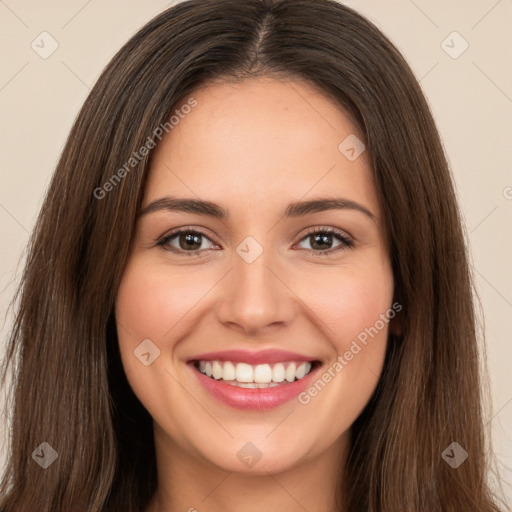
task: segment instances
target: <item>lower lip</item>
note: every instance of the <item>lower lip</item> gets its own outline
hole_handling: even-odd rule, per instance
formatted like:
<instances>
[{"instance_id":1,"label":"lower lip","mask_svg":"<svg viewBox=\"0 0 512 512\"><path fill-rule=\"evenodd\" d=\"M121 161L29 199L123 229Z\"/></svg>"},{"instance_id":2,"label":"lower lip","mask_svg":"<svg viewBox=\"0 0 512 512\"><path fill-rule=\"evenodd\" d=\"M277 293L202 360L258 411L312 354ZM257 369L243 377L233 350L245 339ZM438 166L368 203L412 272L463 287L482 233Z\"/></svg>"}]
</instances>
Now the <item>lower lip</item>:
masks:
<instances>
[{"instance_id":1,"label":"lower lip","mask_svg":"<svg viewBox=\"0 0 512 512\"><path fill-rule=\"evenodd\" d=\"M245 388L237 387L209 377L200 372L194 365L190 365L194 373L203 387L212 395L225 404L238 409L259 411L275 408L286 403L295 398L308 387L319 369L319 367L315 367L304 377L296 381L269 388L259 389Z\"/></svg>"}]
</instances>

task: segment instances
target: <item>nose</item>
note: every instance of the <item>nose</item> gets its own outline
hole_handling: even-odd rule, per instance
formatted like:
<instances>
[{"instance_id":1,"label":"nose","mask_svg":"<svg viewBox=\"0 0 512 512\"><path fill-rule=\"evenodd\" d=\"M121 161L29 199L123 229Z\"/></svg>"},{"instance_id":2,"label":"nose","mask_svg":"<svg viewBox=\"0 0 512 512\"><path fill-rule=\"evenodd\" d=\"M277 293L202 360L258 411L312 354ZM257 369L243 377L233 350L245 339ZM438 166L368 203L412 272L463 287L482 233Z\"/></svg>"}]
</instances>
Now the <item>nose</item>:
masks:
<instances>
[{"instance_id":1,"label":"nose","mask_svg":"<svg viewBox=\"0 0 512 512\"><path fill-rule=\"evenodd\" d=\"M250 263L235 254L233 258L233 268L225 278L218 298L217 317L220 322L225 325L249 335L258 335L281 328L290 323L298 310L296 302L297 298L287 282L285 272L280 265L277 265L271 250L264 250L262 254L254 261Z\"/></svg>"}]
</instances>

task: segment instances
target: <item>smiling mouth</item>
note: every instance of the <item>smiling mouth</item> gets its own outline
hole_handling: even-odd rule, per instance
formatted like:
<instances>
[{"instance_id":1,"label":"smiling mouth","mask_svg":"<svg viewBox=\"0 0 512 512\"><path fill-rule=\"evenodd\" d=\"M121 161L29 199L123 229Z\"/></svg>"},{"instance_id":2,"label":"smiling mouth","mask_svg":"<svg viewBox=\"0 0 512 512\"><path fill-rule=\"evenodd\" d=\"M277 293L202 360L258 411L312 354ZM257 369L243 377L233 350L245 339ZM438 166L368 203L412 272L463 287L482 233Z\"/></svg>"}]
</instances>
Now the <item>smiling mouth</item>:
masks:
<instances>
[{"instance_id":1,"label":"smiling mouth","mask_svg":"<svg viewBox=\"0 0 512 512\"><path fill-rule=\"evenodd\" d=\"M232 386L251 389L262 389L283 386L302 379L312 371L319 364L319 361L290 361L274 363L267 363L255 365L240 362L213 360L200 360L191 362L197 371L210 378Z\"/></svg>"}]
</instances>

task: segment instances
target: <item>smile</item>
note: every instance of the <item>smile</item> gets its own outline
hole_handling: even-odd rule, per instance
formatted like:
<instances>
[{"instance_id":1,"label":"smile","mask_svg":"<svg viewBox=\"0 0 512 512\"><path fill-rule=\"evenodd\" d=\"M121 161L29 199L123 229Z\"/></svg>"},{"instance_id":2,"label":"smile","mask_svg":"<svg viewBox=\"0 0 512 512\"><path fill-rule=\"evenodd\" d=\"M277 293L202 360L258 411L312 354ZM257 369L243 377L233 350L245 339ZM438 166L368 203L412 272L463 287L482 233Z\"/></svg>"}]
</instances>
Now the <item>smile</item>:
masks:
<instances>
[{"instance_id":1,"label":"smile","mask_svg":"<svg viewBox=\"0 0 512 512\"><path fill-rule=\"evenodd\" d=\"M216 360L210 361L201 360L195 363L196 368L203 374L215 380L218 380L230 385L244 388L261 389L282 385L286 383L290 383L303 378L311 372L312 362L293 361L252 365L243 362L221 361Z\"/></svg>"},{"instance_id":2,"label":"smile","mask_svg":"<svg viewBox=\"0 0 512 512\"><path fill-rule=\"evenodd\" d=\"M324 363L318 360L305 355L281 350L265 350L254 352L239 350L230 350L205 354L198 354L187 361L189 367L207 395L222 404L234 408L249 411L259 411L268 410L285 404L293 400L312 383Z\"/></svg>"}]
</instances>

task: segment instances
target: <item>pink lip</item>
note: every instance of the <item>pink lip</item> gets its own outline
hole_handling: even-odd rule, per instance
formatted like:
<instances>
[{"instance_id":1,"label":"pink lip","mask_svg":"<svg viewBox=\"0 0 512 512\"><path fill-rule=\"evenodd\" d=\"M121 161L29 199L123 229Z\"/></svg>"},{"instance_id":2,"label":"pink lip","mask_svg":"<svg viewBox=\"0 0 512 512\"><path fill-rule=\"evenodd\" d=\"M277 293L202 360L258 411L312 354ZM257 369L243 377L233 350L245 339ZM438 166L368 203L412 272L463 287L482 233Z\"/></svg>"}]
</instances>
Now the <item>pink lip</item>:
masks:
<instances>
[{"instance_id":1,"label":"pink lip","mask_svg":"<svg viewBox=\"0 0 512 512\"><path fill-rule=\"evenodd\" d=\"M320 366L313 368L306 376L299 380L289 383L282 384L276 387L261 389L239 388L211 378L203 374L191 363L190 366L200 383L211 395L225 404L238 409L260 411L271 409L279 406L293 399L310 386L317 373L320 369ZM295 356L290 360L296 360ZM237 362L241 359L235 359Z\"/></svg>"},{"instance_id":2,"label":"pink lip","mask_svg":"<svg viewBox=\"0 0 512 512\"><path fill-rule=\"evenodd\" d=\"M207 353L198 355L188 359L188 362L201 360L208 361L214 360L223 361L241 362L253 365L268 363L274 363L292 361L312 361L316 358L306 356L296 353L274 349L269 349L256 352L252 352L244 350L231 350Z\"/></svg>"}]
</instances>

